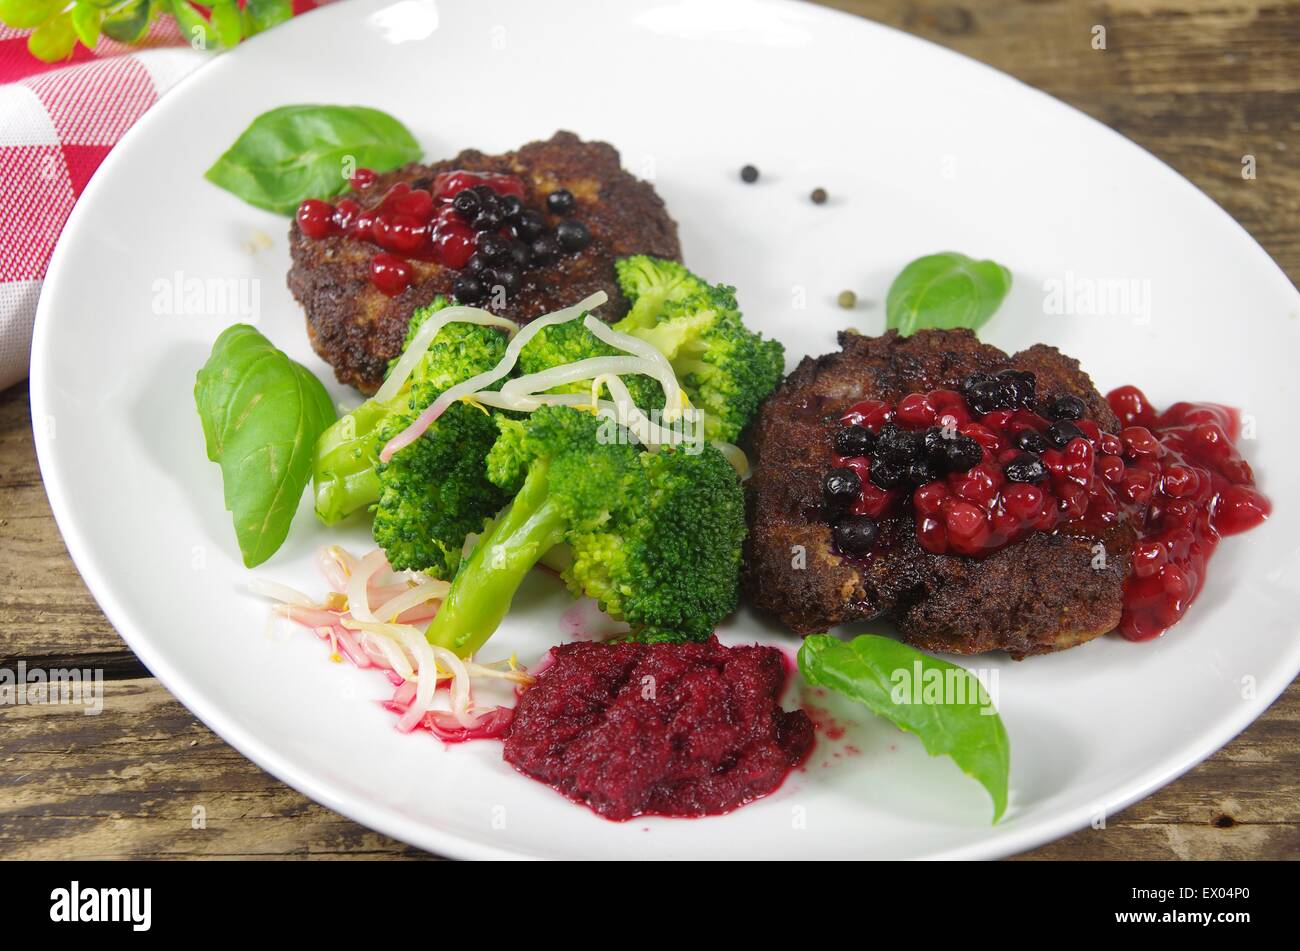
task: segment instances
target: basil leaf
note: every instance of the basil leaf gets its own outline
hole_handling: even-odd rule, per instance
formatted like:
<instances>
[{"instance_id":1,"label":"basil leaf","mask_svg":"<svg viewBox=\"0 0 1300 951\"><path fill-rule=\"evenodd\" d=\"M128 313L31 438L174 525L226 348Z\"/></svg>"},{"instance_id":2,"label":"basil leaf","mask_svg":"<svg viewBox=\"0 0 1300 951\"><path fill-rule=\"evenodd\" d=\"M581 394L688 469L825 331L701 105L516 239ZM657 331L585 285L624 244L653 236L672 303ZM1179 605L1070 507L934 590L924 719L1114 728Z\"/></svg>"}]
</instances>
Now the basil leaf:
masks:
<instances>
[{"instance_id":1,"label":"basil leaf","mask_svg":"<svg viewBox=\"0 0 1300 951\"><path fill-rule=\"evenodd\" d=\"M968 671L889 638L875 635L862 635L846 643L826 634L806 637L798 655L799 669L809 683L831 689L859 702L903 730L918 735L930 755L949 755L963 771L982 784L993 799L995 824L1003 815L1007 806L1010 757L1009 742L1004 726L979 680ZM926 685L937 682L954 695L937 702L925 701Z\"/></svg>"},{"instance_id":2,"label":"basil leaf","mask_svg":"<svg viewBox=\"0 0 1300 951\"><path fill-rule=\"evenodd\" d=\"M990 260L977 261L956 252L944 252L918 258L906 266L893 281L886 299L886 326L906 336L922 329L978 328L986 322L998 308L1011 287L1012 277L1008 269Z\"/></svg>"},{"instance_id":3,"label":"basil leaf","mask_svg":"<svg viewBox=\"0 0 1300 951\"><path fill-rule=\"evenodd\" d=\"M257 117L223 156L205 174L209 180L251 204L275 212L291 214L304 198L328 198L346 187L345 168L365 167L383 172L420 158L421 150L411 133L395 118L371 108L321 105L292 105L274 109Z\"/></svg>"},{"instance_id":4,"label":"basil leaf","mask_svg":"<svg viewBox=\"0 0 1300 951\"><path fill-rule=\"evenodd\" d=\"M245 566L252 568L268 559L283 543L311 472L315 441L336 419L335 408L323 385L312 373L286 356L250 325L237 324L224 331L215 342L209 359L197 373L194 395L204 434L208 459L221 465L226 508L232 513L236 535Z\"/></svg>"}]
</instances>

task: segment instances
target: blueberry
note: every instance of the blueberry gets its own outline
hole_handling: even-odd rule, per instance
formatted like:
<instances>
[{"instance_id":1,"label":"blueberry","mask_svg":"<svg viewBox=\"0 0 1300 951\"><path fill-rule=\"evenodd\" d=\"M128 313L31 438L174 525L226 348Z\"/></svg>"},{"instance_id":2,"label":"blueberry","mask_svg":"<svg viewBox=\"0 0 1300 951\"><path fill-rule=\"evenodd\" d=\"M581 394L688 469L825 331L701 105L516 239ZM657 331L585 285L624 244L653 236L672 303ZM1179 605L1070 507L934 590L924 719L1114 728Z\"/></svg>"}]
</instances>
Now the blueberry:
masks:
<instances>
[{"instance_id":1,"label":"blueberry","mask_svg":"<svg viewBox=\"0 0 1300 951\"><path fill-rule=\"evenodd\" d=\"M911 461L907 467L906 481L915 486L922 485L936 480L940 474L935 466L926 459L916 458Z\"/></svg>"},{"instance_id":2,"label":"blueberry","mask_svg":"<svg viewBox=\"0 0 1300 951\"><path fill-rule=\"evenodd\" d=\"M973 372L964 379L959 387L960 391L964 394L978 386L992 381L993 377L987 373L979 372Z\"/></svg>"},{"instance_id":3,"label":"blueberry","mask_svg":"<svg viewBox=\"0 0 1300 951\"><path fill-rule=\"evenodd\" d=\"M1063 420L1052 423L1047 429L1045 435L1048 442L1053 446L1062 450L1070 441L1076 438L1084 438L1084 434L1073 422Z\"/></svg>"},{"instance_id":4,"label":"blueberry","mask_svg":"<svg viewBox=\"0 0 1300 951\"><path fill-rule=\"evenodd\" d=\"M1011 389L992 379L987 379L979 382L969 388L965 394L969 405L976 414L981 415L1001 409L1007 408L1010 399L1015 397Z\"/></svg>"},{"instance_id":5,"label":"blueberry","mask_svg":"<svg viewBox=\"0 0 1300 951\"><path fill-rule=\"evenodd\" d=\"M513 221L522 213L523 207L523 202L517 195L510 194L502 197L499 204L504 218L508 221Z\"/></svg>"},{"instance_id":6,"label":"blueberry","mask_svg":"<svg viewBox=\"0 0 1300 951\"><path fill-rule=\"evenodd\" d=\"M1014 437L1014 447L1027 452L1040 453L1048 448L1048 443L1042 434L1034 430L1023 430Z\"/></svg>"},{"instance_id":7,"label":"blueberry","mask_svg":"<svg viewBox=\"0 0 1300 951\"><path fill-rule=\"evenodd\" d=\"M740 171L740 178L746 183L753 183L757 181L759 177L759 171L754 165L744 165Z\"/></svg>"},{"instance_id":8,"label":"blueberry","mask_svg":"<svg viewBox=\"0 0 1300 951\"><path fill-rule=\"evenodd\" d=\"M1033 402L1035 394L1036 378L1032 372L1007 369L998 373L996 378L1002 391L1007 394L1011 406L1028 406Z\"/></svg>"},{"instance_id":9,"label":"blueberry","mask_svg":"<svg viewBox=\"0 0 1300 951\"><path fill-rule=\"evenodd\" d=\"M837 548L845 554L856 555L865 554L871 549L879 535L879 530L876 522L867 516L848 516L837 523L833 530L833 537Z\"/></svg>"},{"instance_id":10,"label":"blueberry","mask_svg":"<svg viewBox=\"0 0 1300 951\"><path fill-rule=\"evenodd\" d=\"M477 232L494 231L501 226L502 220L500 212L489 207L484 207L475 215L470 226Z\"/></svg>"},{"instance_id":11,"label":"blueberry","mask_svg":"<svg viewBox=\"0 0 1300 951\"><path fill-rule=\"evenodd\" d=\"M534 263L544 265L553 261L560 255L560 247L554 238L548 235L542 235L534 240L531 245L531 249Z\"/></svg>"},{"instance_id":12,"label":"blueberry","mask_svg":"<svg viewBox=\"0 0 1300 951\"><path fill-rule=\"evenodd\" d=\"M914 433L901 429L894 424L888 423L881 428L874 454L883 459L902 464L910 462L918 453L918 441Z\"/></svg>"},{"instance_id":13,"label":"blueberry","mask_svg":"<svg viewBox=\"0 0 1300 951\"><path fill-rule=\"evenodd\" d=\"M1044 407L1044 415L1051 419L1061 421L1078 420L1083 418L1086 410L1084 402L1076 396L1070 395L1059 395L1048 401Z\"/></svg>"},{"instance_id":14,"label":"blueberry","mask_svg":"<svg viewBox=\"0 0 1300 951\"><path fill-rule=\"evenodd\" d=\"M502 262L509 256L511 244L509 240L493 232L484 232L479 235L476 242L477 250L489 263L496 264Z\"/></svg>"},{"instance_id":15,"label":"blueberry","mask_svg":"<svg viewBox=\"0 0 1300 951\"><path fill-rule=\"evenodd\" d=\"M457 193L452 202L454 210L466 221L471 221L480 209L481 202L479 196L470 189L464 189Z\"/></svg>"},{"instance_id":16,"label":"blueberry","mask_svg":"<svg viewBox=\"0 0 1300 951\"><path fill-rule=\"evenodd\" d=\"M495 203L498 198L498 194L491 186L484 184L479 184L472 187L473 192L478 195L481 200L484 204Z\"/></svg>"},{"instance_id":17,"label":"blueberry","mask_svg":"<svg viewBox=\"0 0 1300 951\"><path fill-rule=\"evenodd\" d=\"M456 278L452 285L452 294L460 303L471 304L480 301L486 293L486 289L482 280L473 274L462 274Z\"/></svg>"},{"instance_id":18,"label":"blueberry","mask_svg":"<svg viewBox=\"0 0 1300 951\"><path fill-rule=\"evenodd\" d=\"M963 472L980 463L983 459L983 448L977 441L968 436L960 436L955 439L947 440L944 457L944 467L950 472Z\"/></svg>"},{"instance_id":19,"label":"blueberry","mask_svg":"<svg viewBox=\"0 0 1300 951\"><path fill-rule=\"evenodd\" d=\"M589 243L590 237L588 230L585 225L574 219L565 219L558 224L555 230L555 237L560 247L566 251L575 252L581 250Z\"/></svg>"},{"instance_id":20,"label":"blueberry","mask_svg":"<svg viewBox=\"0 0 1300 951\"><path fill-rule=\"evenodd\" d=\"M471 273L478 274L488 267L488 261L481 252L475 251L470 257L466 265L466 269Z\"/></svg>"},{"instance_id":21,"label":"blueberry","mask_svg":"<svg viewBox=\"0 0 1300 951\"><path fill-rule=\"evenodd\" d=\"M508 295L513 295L521 287L521 278L518 270L504 263L493 268L491 272L491 283L494 287L498 285L502 287Z\"/></svg>"},{"instance_id":22,"label":"blueberry","mask_svg":"<svg viewBox=\"0 0 1300 951\"><path fill-rule=\"evenodd\" d=\"M930 427L924 433L922 439L922 446L928 458L937 461L943 458L945 450L945 444L951 440L945 435L945 431L939 427Z\"/></svg>"},{"instance_id":23,"label":"blueberry","mask_svg":"<svg viewBox=\"0 0 1300 951\"><path fill-rule=\"evenodd\" d=\"M509 244L509 260L511 265L521 271L527 269L532 263L533 256L529 245L521 241L511 240Z\"/></svg>"},{"instance_id":24,"label":"blueberry","mask_svg":"<svg viewBox=\"0 0 1300 951\"><path fill-rule=\"evenodd\" d=\"M854 470L846 468L833 468L822 479L822 493L828 508L836 514L848 508L858 499L861 489L861 480Z\"/></svg>"},{"instance_id":25,"label":"blueberry","mask_svg":"<svg viewBox=\"0 0 1300 951\"><path fill-rule=\"evenodd\" d=\"M871 466L869 476L872 482L881 489L890 489L896 487L902 483L906 476L907 470L903 465L883 459L873 461Z\"/></svg>"},{"instance_id":26,"label":"blueberry","mask_svg":"<svg viewBox=\"0 0 1300 951\"><path fill-rule=\"evenodd\" d=\"M553 214L560 216L570 215L577 205L572 193L566 189L557 189L548 195L546 201L548 210Z\"/></svg>"},{"instance_id":27,"label":"blueberry","mask_svg":"<svg viewBox=\"0 0 1300 951\"><path fill-rule=\"evenodd\" d=\"M1005 474L1007 479L1012 482L1025 483L1036 483L1042 481L1047 475L1046 468L1038 455L1031 452L1022 452L1013 458L1005 467Z\"/></svg>"},{"instance_id":28,"label":"blueberry","mask_svg":"<svg viewBox=\"0 0 1300 951\"><path fill-rule=\"evenodd\" d=\"M871 452L876 443L876 436L867 428L856 425L851 425L838 430L834 437L833 444L836 453L844 457L857 456L866 456Z\"/></svg>"},{"instance_id":29,"label":"blueberry","mask_svg":"<svg viewBox=\"0 0 1300 951\"><path fill-rule=\"evenodd\" d=\"M542 235L546 229L546 222L541 213L532 209L527 209L520 212L517 219L514 223L514 228L516 236L525 241L532 241Z\"/></svg>"}]
</instances>

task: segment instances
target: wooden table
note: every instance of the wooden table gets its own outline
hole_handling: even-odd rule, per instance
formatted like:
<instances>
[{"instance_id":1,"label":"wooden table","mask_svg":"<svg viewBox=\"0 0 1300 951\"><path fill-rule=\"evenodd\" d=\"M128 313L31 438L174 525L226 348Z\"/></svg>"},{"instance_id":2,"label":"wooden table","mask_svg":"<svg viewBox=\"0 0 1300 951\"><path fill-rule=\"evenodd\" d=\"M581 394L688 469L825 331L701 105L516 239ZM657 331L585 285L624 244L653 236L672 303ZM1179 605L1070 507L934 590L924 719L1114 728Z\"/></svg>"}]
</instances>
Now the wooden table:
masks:
<instances>
[{"instance_id":1,"label":"wooden table","mask_svg":"<svg viewBox=\"0 0 1300 951\"><path fill-rule=\"evenodd\" d=\"M0 666L103 667L107 681L105 711L98 717L32 706L0 708L0 855L7 857L349 857L418 858L424 854L317 806L258 769L200 724L151 677L104 619L68 558L46 501L33 451L26 386L0 393ZM830 4L905 29L994 65L1081 108L1154 152L1218 201L1257 238L1293 279L1300 275L1300 69L1300 3L1208 0L1130 0L1111 4L1073 1L969 3L835 0ZM1113 818L1104 831L1083 831L1030 853L1025 858L1279 858L1300 856L1300 685L1294 683L1269 711L1232 743L1183 778ZM1257 178L1242 180L1242 156L1255 155ZM1093 26L1106 29L1106 50L1092 49ZM191 828L196 806L204 809L206 829Z\"/></svg>"}]
</instances>

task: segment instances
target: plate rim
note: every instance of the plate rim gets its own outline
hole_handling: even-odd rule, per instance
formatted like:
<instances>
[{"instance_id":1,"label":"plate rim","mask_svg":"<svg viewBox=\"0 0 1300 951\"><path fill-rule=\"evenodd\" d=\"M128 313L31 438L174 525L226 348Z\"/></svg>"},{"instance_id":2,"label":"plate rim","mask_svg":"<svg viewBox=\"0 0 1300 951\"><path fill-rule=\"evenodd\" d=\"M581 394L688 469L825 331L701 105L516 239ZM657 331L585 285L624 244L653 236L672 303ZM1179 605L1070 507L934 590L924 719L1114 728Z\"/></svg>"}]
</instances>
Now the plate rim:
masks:
<instances>
[{"instance_id":1,"label":"plate rim","mask_svg":"<svg viewBox=\"0 0 1300 951\"><path fill-rule=\"evenodd\" d=\"M252 733L227 720L219 704L204 695L152 645L150 635L132 622L101 570L92 542L77 522L53 456L48 431L33 424L33 437L42 480L59 532L78 573L117 634L172 696L213 732L251 762L309 798L366 827L416 847L450 858L487 860L550 857L525 847L499 847L404 815L399 810L343 792L335 793L327 779L316 777ZM29 395L32 420L47 416L54 384L48 370L48 341L52 295L44 293L46 284L63 282L63 261L89 219L91 200L115 178L115 169L126 157L135 137L163 122L214 64L204 63L177 82L124 134L94 173L64 225L47 267L35 316L29 374ZM1156 163L1183 188L1211 206L1270 263L1271 273L1300 300L1300 292L1264 247L1216 201L1160 157L1080 109L1001 70L933 41L846 11L789 0L762 0L764 5L787 8L801 15L854 22L854 29L876 30L891 36L889 42L922 44L984 72L990 80L1011 83L1090 124ZM1147 769L1113 790L1105 809L1111 816L1178 778L1225 746L1270 707L1300 672L1300 639L1292 639L1286 673L1230 717L1183 746L1190 751L1167 756L1153 773ZM991 833L966 845L935 849L912 857L920 859L994 859L1016 854L1056 840L1089 825L1095 810L1082 804L1007 832L991 826ZM362 5L339 4L310 11L273 31L281 35L309 16L333 16L344 22L363 16ZM260 35L219 56L240 58L245 47L263 48ZM392 0L371 0L375 6Z\"/></svg>"}]
</instances>

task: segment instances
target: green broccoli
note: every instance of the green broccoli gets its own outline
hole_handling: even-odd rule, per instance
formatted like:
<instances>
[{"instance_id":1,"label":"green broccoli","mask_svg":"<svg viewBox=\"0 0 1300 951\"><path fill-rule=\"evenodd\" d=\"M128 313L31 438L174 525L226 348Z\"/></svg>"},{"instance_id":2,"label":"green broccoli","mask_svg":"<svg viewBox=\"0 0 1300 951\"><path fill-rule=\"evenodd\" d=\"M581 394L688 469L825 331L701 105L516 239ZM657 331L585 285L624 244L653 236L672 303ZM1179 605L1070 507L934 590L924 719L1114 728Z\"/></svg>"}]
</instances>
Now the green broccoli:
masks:
<instances>
[{"instance_id":1,"label":"green broccoli","mask_svg":"<svg viewBox=\"0 0 1300 951\"><path fill-rule=\"evenodd\" d=\"M678 263L640 255L619 260L616 267L621 288L633 303L628 315L613 328L647 341L667 357L693 404L704 413L705 434L709 439L734 442L764 400L778 384L784 372L784 349L777 340L766 340L744 326L733 288L725 285L709 286Z\"/></svg>"},{"instance_id":2,"label":"green broccoli","mask_svg":"<svg viewBox=\"0 0 1300 951\"><path fill-rule=\"evenodd\" d=\"M379 462L379 451L447 388L495 366L505 353L506 339L493 328L455 321L441 328L428 350L395 396L388 401L370 400L326 431L317 444L314 470L316 511L327 525L359 510L374 506L373 535L394 568L423 570L437 577L450 578L457 568L466 535L476 530L508 500L508 495L487 480L484 458L498 435L494 421L480 409L463 404L452 405L418 440L396 454L387 464ZM404 345L405 350L423 321L448 304L440 297L414 314Z\"/></svg>"},{"instance_id":3,"label":"green broccoli","mask_svg":"<svg viewBox=\"0 0 1300 951\"><path fill-rule=\"evenodd\" d=\"M519 355L517 366L521 376L595 357L626 356L625 352L614 348L598 338L584 325L581 318L549 326L540 331L524 346ZM621 377L637 407L647 412L653 409L663 409L665 405L663 390L657 379L638 373L625 375ZM560 385L551 389L551 393L591 393L591 381L587 380Z\"/></svg>"},{"instance_id":4,"label":"green broccoli","mask_svg":"<svg viewBox=\"0 0 1300 951\"><path fill-rule=\"evenodd\" d=\"M509 500L509 495L487 479L484 459L499 433L491 415L462 402L450 406L417 441L395 454L389 462L376 465L380 490L374 513L373 537L393 568L419 570L439 578L452 579L460 563L465 540L470 533L482 531L486 521ZM412 407L413 413L391 413L378 429L380 446L407 427L419 412Z\"/></svg>"},{"instance_id":5,"label":"green broccoli","mask_svg":"<svg viewBox=\"0 0 1300 951\"><path fill-rule=\"evenodd\" d=\"M680 450L644 452L610 435L599 418L567 407L542 407L520 421L497 417L501 433L488 455L488 478L516 496L463 563L440 610L426 632L430 641L468 657L494 633L527 571L557 545L568 542L573 560L562 572L572 591L596 597L613 615L627 621L640 637L657 640L703 639L736 606L741 547L746 529L741 485L729 463L711 446L696 456Z\"/></svg>"},{"instance_id":6,"label":"green broccoli","mask_svg":"<svg viewBox=\"0 0 1300 951\"><path fill-rule=\"evenodd\" d=\"M340 419L321 436L316 445L313 472L315 506L318 517L328 526L379 501L378 453L387 440L379 432L381 424L392 413L417 414L447 388L496 365L504 354L506 343L500 332L478 325L454 321L441 329L427 352L397 394L385 403L373 398ZM413 314L403 345L404 352L425 320L450 303L441 295Z\"/></svg>"}]
</instances>

